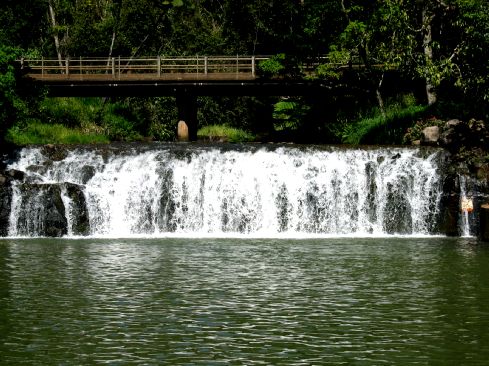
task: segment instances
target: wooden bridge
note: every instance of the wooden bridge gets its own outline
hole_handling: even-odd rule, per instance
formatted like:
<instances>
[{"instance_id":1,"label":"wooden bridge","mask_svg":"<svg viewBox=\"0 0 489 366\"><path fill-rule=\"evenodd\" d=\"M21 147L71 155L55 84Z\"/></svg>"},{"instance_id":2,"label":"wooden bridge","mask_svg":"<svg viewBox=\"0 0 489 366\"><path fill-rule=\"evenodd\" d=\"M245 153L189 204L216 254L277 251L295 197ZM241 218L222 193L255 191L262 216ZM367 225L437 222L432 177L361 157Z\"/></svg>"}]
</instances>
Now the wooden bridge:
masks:
<instances>
[{"instance_id":1,"label":"wooden bridge","mask_svg":"<svg viewBox=\"0 0 489 366\"><path fill-rule=\"evenodd\" d=\"M292 79L266 79L259 76L258 67L259 63L270 58L269 56L207 56L175 57L155 56L157 57L131 58L112 57L108 58L73 58L61 60L55 59L25 59L19 60L26 76L35 82L46 87L50 96L145 96L174 95L183 90L196 95L302 95L322 93L329 91L329 86L319 81L312 81L305 78ZM302 70L305 74L312 74L319 63L305 64ZM336 65L339 69L346 65Z\"/></svg>"},{"instance_id":2,"label":"wooden bridge","mask_svg":"<svg viewBox=\"0 0 489 366\"><path fill-rule=\"evenodd\" d=\"M111 57L107 58L73 58L61 60L55 59L22 59L18 61L27 79L46 88L49 96L75 97L122 96L176 96L179 116L179 127L183 122L185 133L177 135L182 140L197 140L197 95L250 95L254 96L265 95L273 96L318 95L331 93L331 87L329 83L304 77L291 78L264 78L259 75L259 63L271 58L267 56L212 56L170 57L158 56L156 57L134 58ZM302 67L301 72L305 75L312 74L320 63L316 62ZM335 64L336 69L362 67L358 64L353 65Z\"/></svg>"}]
</instances>

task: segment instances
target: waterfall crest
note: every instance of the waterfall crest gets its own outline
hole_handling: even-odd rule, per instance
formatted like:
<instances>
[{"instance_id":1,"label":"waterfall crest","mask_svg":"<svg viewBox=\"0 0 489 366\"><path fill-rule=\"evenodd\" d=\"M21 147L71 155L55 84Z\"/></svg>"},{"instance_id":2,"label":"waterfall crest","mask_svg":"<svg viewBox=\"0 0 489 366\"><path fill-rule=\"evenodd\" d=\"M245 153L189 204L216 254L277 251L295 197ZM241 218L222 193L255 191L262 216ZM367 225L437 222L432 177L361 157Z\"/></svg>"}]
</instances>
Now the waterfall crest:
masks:
<instances>
[{"instance_id":1,"label":"waterfall crest","mask_svg":"<svg viewBox=\"0 0 489 366\"><path fill-rule=\"evenodd\" d=\"M70 148L54 161L40 148L26 148L22 150L19 159L8 168L26 172L24 182L14 183L8 236L30 236L49 235L50 221L62 222L58 235L129 236L138 235L163 236L171 233L185 235L222 235L243 234L260 236L342 235L384 235L388 234L427 235L436 233L442 187L440 175L442 151L407 148L374 148L354 149L331 147L254 146L244 147L162 144L154 144L139 148Z\"/></svg>"}]
</instances>

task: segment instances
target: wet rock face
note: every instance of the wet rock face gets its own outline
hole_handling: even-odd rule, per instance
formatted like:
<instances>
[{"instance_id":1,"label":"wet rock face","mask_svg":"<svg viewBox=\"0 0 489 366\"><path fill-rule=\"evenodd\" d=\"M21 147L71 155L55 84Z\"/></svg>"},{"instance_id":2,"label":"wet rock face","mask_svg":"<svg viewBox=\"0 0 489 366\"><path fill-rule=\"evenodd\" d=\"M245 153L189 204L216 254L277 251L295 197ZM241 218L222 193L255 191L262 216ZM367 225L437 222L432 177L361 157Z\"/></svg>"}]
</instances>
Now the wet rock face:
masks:
<instances>
[{"instance_id":1,"label":"wet rock face","mask_svg":"<svg viewBox=\"0 0 489 366\"><path fill-rule=\"evenodd\" d=\"M73 235L82 235L80 236L88 235L90 231L89 215L86 203L86 199L81 186L75 184L69 183L65 183L67 194L71 201L71 205L72 225Z\"/></svg>"},{"instance_id":2,"label":"wet rock face","mask_svg":"<svg viewBox=\"0 0 489 366\"><path fill-rule=\"evenodd\" d=\"M67 234L68 229L65 213L65 209L61 194L61 187L57 184L28 184L26 183L18 186L22 194L21 210L19 212L17 226L18 235L30 235L54 237L60 237Z\"/></svg>"},{"instance_id":3,"label":"wet rock face","mask_svg":"<svg viewBox=\"0 0 489 366\"><path fill-rule=\"evenodd\" d=\"M443 196L440 203L441 208L440 211L440 216L439 229L441 233L450 236L459 236L459 217L460 207L459 209L460 196L459 194L451 193Z\"/></svg>"},{"instance_id":4,"label":"wet rock face","mask_svg":"<svg viewBox=\"0 0 489 366\"><path fill-rule=\"evenodd\" d=\"M389 193L387 196L388 201L385 208L387 214L384 223L384 228L387 233L392 234L412 234L412 226L411 207L406 197L402 195L402 187L395 187L391 184L388 184Z\"/></svg>"},{"instance_id":5,"label":"wet rock face","mask_svg":"<svg viewBox=\"0 0 489 366\"><path fill-rule=\"evenodd\" d=\"M481 204L480 215L480 227L479 238L483 241L489 242L489 204L483 204L482 206Z\"/></svg>"},{"instance_id":6,"label":"wet rock face","mask_svg":"<svg viewBox=\"0 0 489 366\"><path fill-rule=\"evenodd\" d=\"M60 161L66 158L68 151L69 150L62 145L55 145L47 144L49 145L44 145L42 149L43 153L47 156L49 156L50 160L55 161Z\"/></svg>"},{"instance_id":7,"label":"wet rock face","mask_svg":"<svg viewBox=\"0 0 489 366\"><path fill-rule=\"evenodd\" d=\"M64 191L70 200L70 212L73 235L88 235L90 230L89 217L85 196L81 186L69 183L59 184L45 184L23 183L17 186L21 193L17 223L17 235L30 236L62 237L68 233L68 222L66 215L68 209L63 201L62 195ZM6 183L1 183L4 179L0 180L0 236L7 236L10 223L10 215L12 208L12 199L13 191L10 178L0 174L0 178L4 177Z\"/></svg>"},{"instance_id":8,"label":"wet rock face","mask_svg":"<svg viewBox=\"0 0 489 366\"><path fill-rule=\"evenodd\" d=\"M12 194L11 184L12 176L9 172L1 170L0 173L0 237L8 235L8 230L11 204Z\"/></svg>"},{"instance_id":9,"label":"wet rock face","mask_svg":"<svg viewBox=\"0 0 489 366\"><path fill-rule=\"evenodd\" d=\"M0 237L8 235L8 230L10 213L11 201L11 186L0 183Z\"/></svg>"}]
</instances>

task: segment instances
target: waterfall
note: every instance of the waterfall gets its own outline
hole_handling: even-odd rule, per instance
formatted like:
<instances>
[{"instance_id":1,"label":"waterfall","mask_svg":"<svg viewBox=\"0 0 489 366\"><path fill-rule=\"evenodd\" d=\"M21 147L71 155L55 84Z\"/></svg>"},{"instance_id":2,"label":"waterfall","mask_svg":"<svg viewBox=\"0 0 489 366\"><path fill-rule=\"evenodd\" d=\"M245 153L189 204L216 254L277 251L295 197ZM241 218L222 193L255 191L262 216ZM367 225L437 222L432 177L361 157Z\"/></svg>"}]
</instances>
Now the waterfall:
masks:
<instances>
[{"instance_id":1,"label":"waterfall","mask_svg":"<svg viewBox=\"0 0 489 366\"><path fill-rule=\"evenodd\" d=\"M234 147L230 146L156 144L124 147L66 148L61 155L54 158L43 148L24 148L16 162L8 168L26 172L24 181L13 183L9 236L69 235L116 236L217 235L235 235L300 237L309 235L358 236L397 234L406 235L428 235L436 233L442 187L439 171L443 153L438 149L392 148L377 147L357 149L333 147L255 146Z\"/></svg>"},{"instance_id":2,"label":"waterfall","mask_svg":"<svg viewBox=\"0 0 489 366\"><path fill-rule=\"evenodd\" d=\"M463 175L459 175L460 189L460 205L461 213L459 223L459 230L462 237L471 237L470 226L470 215L473 210L473 205L472 198L468 196L467 191L467 186L466 177Z\"/></svg>"}]
</instances>

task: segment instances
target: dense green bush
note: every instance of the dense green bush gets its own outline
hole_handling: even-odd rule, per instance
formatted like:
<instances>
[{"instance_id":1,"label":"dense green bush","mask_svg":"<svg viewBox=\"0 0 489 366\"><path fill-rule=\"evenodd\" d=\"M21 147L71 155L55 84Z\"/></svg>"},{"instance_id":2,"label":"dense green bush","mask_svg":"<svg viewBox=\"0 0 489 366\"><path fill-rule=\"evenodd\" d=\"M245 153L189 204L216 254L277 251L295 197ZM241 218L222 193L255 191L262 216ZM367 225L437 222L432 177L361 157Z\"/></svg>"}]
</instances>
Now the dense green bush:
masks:
<instances>
[{"instance_id":1,"label":"dense green bush","mask_svg":"<svg viewBox=\"0 0 489 366\"><path fill-rule=\"evenodd\" d=\"M270 78L279 76L283 74L286 68L284 63L286 58L285 54L281 53L274 56L268 59L259 62L257 67L258 75L265 78Z\"/></svg>"}]
</instances>

